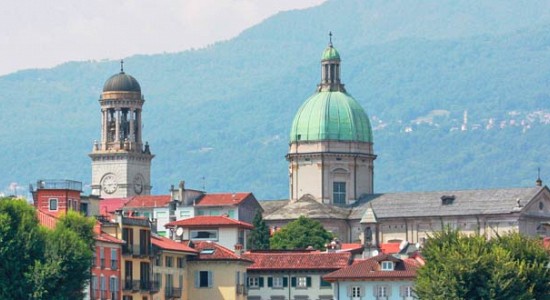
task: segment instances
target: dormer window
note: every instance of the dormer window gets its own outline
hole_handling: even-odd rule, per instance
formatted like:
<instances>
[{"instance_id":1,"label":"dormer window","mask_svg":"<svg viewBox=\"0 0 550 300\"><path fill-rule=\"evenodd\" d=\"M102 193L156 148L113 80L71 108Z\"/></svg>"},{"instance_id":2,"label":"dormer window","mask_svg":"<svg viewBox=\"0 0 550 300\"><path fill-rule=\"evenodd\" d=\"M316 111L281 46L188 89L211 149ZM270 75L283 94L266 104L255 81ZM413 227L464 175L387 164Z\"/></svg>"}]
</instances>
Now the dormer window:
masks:
<instances>
[{"instance_id":1,"label":"dormer window","mask_svg":"<svg viewBox=\"0 0 550 300\"><path fill-rule=\"evenodd\" d=\"M454 201L456 197L453 195L445 195L441 196L442 205L449 205L453 204Z\"/></svg>"},{"instance_id":2,"label":"dormer window","mask_svg":"<svg viewBox=\"0 0 550 300\"><path fill-rule=\"evenodd\" d=\"M394 263L391 261L382 261L381 266L381 270L384 271L393 271L394 269Z\"/></svg>"}]
</instances>

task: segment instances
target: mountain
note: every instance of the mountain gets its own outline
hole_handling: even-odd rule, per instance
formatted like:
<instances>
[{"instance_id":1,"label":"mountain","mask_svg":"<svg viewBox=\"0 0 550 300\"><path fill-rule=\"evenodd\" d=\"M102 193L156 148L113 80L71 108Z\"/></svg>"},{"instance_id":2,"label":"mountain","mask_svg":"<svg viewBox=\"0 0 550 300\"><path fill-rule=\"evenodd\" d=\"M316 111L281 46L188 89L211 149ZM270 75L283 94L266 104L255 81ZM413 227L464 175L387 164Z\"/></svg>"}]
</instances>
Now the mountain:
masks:
<instances>
[{"instance_id":1,"label":"mountain","mask_svg":"<svg viewBox=\"0 0 550 300\"><path fill-rule=\"evenodd\" d=\"M148 141L154 154L152 176L154 193L166 193L171 185L185 179L188 187L216 191L253 191L259 199L285 198L288 192L286 153L291 122L297 109L314 90L320 79L320 56L328 41L328 31L334 32L333 43L342 56L342 78L348 90L366 109L374 126L375 172L376 192L527 186L534 184L539 166L543 178L550 173L550 144L550 4L546 1L468 1L434 0L417 3L406 1L378 1L330 0L317 7L281 13L246 31L233 40L216 43L205 48L170 54L142 55L125 58L125 71L138 79L146 100L144 107L144 139ZM14 181L23 187L40 179L64 178L90 182L90 161L87 155L100 134L100 109L98 101L104 81L118 70L118 62L114 61L71 62L49 69L22 71L0 77L0 114L4 123L0 128L4 156L0 156L0 191Z\"/></svg>"}]
</instances>

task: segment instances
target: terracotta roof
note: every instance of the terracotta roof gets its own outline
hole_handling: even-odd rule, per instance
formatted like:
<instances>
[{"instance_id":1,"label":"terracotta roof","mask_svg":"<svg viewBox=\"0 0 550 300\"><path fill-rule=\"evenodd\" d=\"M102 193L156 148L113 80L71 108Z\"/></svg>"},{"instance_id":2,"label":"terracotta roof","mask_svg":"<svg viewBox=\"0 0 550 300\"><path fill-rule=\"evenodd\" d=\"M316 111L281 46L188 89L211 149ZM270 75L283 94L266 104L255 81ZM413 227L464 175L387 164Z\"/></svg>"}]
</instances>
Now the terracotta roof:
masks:
<instances>
[{"instance_id":1,"label":"terracotta roof","mask_svg":"<svg viewBox=\"0 0 550 300\"><path fill-rule=\"evenodd\" d=\"M402 260L391 255L386 254L382 254L354 264L323 276L323 279L327 281L350 280L360 280L369 281L385 279L414 279L416 276L416 270L420 267L420 263L416 260L410 258ZM393 261L395 265L393 271L382 271L380 265L382 261Z\"/></svg>"},{"instance_id":2,"label":"terracotta roof","mask_svg":"<svg viewBox=\"0 0 550 300\"><path fill-rule=\"evenodd\" d=\"M343 243L342 242L340 251L353 252L362 252L363 250L363 245L358 243Z\"/></svg>"},{"instance_id":3,"label":"terracotta roof","mask_svg":"<svg viewBox=\"0 0 550 300\"><path fill-rule=\"evenodd\" d=\"M94 238L95 240L103 242L121 244L125 244L125 241L118 239L104 232L99 233L101 234L95 236Z\"/></svg>"},{"instance_id":4,"label":"terracotta roof","mask_svg":"<svg viewBox=\"0 0 550 300\"><path fill-rule=\"evenodd\" d=\"M165 227L202 227L236 227L240 228L253 229L253 227L251 224L233 219L225 216L196 216L196 217L184 219L172 222L166 223Z\"/></svg>"},{"instance_id":5,"label":"terracotta roof","mask_svg":"<svg viewBox=\"0 0 550 300\"><path fill-rule=\"evenodd\" d=\"M348 266L351 262L351 252L301 252L297 253L289 252L273 252L267 251L265 252L247 252L242 256L255 262L254 264L248 267L248 271L256 270L260 270L264 271L269 270L273 271L292 270L336 270Z\"/></svg>"},{"instance_id":6,"label":"terracotta roof","mask_svg":"<svg viewBox=\"0 0 550 300\"><path fill-rule=\"evenodd\" d=\"M346 219L349 214L349 208L344 208L326 204L320 203L311 196L310 195L306 195L296 201L288 202L282 206L278 206L278 210L267 207L263 210L272 212L268 214L264 214L264 220L268 221L271 220L294 220L304 215L314 219ZM261 205L266 205L268 201L263 201Z\"/></svg>"},{"instance_id":7,"label":"terracotta roof","mask_svg":"<svg viewBox=\"0 0 550 300\"><path fill-rule=\"evenodd\" d=\"M239 257L235 252L216 243L208 241L194 241L189 244L200 253L196 256L191 258L191 260L210 261L241 261L251 263L253 262L249 259L244 257Z\"/></svg>"},{"instance_id":8,"label":"terracotta roof","mask_svg":"<svg viewBox=\"0 0 550 300\"><path fill-rule=\"evenodd\" d=\"M113 213L117 210L122 209L122 207L132 198L113 198L109 199L104 199L99 201L99 211L100 215L106 215L106 216Z\"/></svg>"},{"instance_id":9,"label":"terracotta roof","mask_svg":"<svg viewBox=\"0 0 550 300\"><path fill-rule=\"evenodd\" d=\"M196 206L218 206L237 205L250 197L254 198L251 192L242 192L240 193L226 193L210 194L206 194L198 200Z\"/></svg>"},{"instance_id":10,"label":"terracotta roof","mask_svg":"<svg viewBox=\"0 0 550 300\"><path fill-rule=\"evenodd\" d=\"M143 195L141 196L135 196L131 198L124 206L126 208L159 207L166 207L171 200L171 195Z\"/></svg>"},{"instance_id":11,"label":"terracotta roof","mask_svg":"<svg viewBox=\"0 0 550 300\"><path fill-rule=\"evenodd\" d=\"M190 247L185 243L177 242L167 238L159 236L154 235L151 237L151 241L153 245L165 250L179 251L184 252L193 253L197 253L197 250L194 249Z\"/></svg>"},{"instance_id":12,"label":"terracotta roof","mask_svg":"<svg viewBox=\"0 0 550 300\"><path fill-rule=\"evenodd\" d=\"M400 243L381 243L380 245L380 249L382 253L387 254L395 254L400 252Z\"/></svg>"}]
</instances>

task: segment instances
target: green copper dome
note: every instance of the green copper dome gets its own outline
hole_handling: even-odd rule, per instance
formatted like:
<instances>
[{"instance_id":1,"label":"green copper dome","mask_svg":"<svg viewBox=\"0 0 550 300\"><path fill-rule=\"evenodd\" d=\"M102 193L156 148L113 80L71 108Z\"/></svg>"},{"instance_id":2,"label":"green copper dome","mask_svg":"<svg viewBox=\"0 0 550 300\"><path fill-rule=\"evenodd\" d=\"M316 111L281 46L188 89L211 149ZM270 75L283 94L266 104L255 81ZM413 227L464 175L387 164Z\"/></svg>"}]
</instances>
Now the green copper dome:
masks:
<instances>
[{"instance_id":1,"label":"green copper dome","mask_svg":"<svg viewBox=\"0 0 550 300\"><path fill-rule=\"evenodd\" d=\"M298 111L293 122L290 137L290 142L305 141L316 141L329 140L363 142L373 142L371 123L367 115L363 109L355 99L345 92L339 91L322 91L315 94L305 101Z\"/></svg>"},{"instance_id":2,"label":"green copper dome","mask_svg":"<svg viewBox=\"0 0 550 300\"><path fill-rule=\"evenodd\" d=\"M322 61L331 60L340 60L340 56L337 50L330 44L324 51L321 59Z\"/></svg>"}]
</instances>

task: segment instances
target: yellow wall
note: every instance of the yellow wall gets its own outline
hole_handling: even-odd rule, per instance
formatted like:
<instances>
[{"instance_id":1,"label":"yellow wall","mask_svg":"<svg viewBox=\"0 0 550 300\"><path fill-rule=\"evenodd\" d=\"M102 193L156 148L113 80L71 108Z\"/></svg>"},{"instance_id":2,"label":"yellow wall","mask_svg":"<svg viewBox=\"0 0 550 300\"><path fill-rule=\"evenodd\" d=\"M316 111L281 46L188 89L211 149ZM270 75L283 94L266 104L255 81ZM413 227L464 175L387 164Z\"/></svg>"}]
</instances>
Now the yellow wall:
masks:
<instances>
[{"instance_id":1,"label":"yellow wall","mask_svg":"<svg viewBox=\"0 0 550 300\"><path fill-rule=\"evenodd\" d=\"M246 300L246 296L242 294L237 294L236 289L236 272L240 271L240 281L241 285L245 285L243 278L243 274L245 273L248 265L242 262L232 261L215 262L201 261L193 261L188 263L188 295L189 299L233 300ZM213 286L210 288L195 288L195 271L213 271Z\"/></svg>"}]
</instances>

